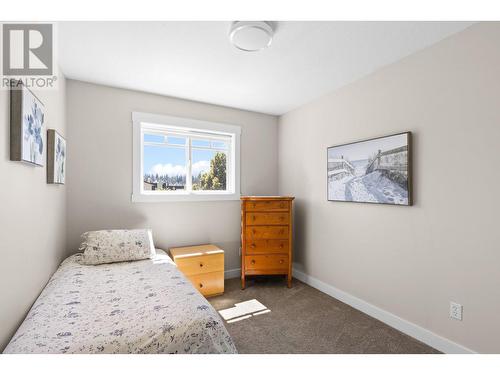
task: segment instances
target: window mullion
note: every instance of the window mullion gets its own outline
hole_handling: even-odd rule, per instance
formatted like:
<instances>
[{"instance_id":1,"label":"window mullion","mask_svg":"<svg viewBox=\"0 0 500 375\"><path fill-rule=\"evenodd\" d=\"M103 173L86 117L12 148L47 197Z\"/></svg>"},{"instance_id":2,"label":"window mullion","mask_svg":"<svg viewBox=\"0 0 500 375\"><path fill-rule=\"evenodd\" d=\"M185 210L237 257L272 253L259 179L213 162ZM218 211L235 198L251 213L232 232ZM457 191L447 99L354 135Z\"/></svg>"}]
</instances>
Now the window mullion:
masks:
<instances>
[{"instance_id":1,"label":"window mullion","mask_svg":"<svg viewBox=\"0 0 500 375\"><path fill-rule=\"evenodd\" d=\"M232 163L231 152L224 151L224 152L226 156L226 190L229 191L233 190L232 183Z\"/></svg>"},{"instance_id":2,"label":"window mullion","mask_svg":"<svg viewBox=\"0 0 500 375\"><path fill-rule=\"evenodd\" d=\"M187 142L186 153L187 151L186 160L186 191L188 192L192 192L192 162L191 157L192 159L191 144L191 137L187 137Z\"/></svg>"}]
</instances>

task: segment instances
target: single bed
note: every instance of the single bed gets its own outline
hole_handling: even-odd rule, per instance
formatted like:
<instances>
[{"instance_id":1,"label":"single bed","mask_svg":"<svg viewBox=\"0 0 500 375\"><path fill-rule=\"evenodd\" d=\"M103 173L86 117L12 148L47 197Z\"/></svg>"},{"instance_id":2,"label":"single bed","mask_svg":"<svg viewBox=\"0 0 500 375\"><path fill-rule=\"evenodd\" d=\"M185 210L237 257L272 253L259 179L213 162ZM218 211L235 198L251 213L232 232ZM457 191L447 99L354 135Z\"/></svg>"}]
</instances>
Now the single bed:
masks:
<instances>
[{"instance_id":1,"label":"single bed","mask_svg":"<svg viewBox=\"0 0 500 375\"><path fill-rule=\"evenodd\" d=\"M177 268L171 259L162 251L158 251L154 259L89 266L80 264L81 254L75 254L66 259L52 277L32 307L27 316L3 353L237 353L231 338L217 313L207 301L191 284Z\"/></svg>"}]
</instances>

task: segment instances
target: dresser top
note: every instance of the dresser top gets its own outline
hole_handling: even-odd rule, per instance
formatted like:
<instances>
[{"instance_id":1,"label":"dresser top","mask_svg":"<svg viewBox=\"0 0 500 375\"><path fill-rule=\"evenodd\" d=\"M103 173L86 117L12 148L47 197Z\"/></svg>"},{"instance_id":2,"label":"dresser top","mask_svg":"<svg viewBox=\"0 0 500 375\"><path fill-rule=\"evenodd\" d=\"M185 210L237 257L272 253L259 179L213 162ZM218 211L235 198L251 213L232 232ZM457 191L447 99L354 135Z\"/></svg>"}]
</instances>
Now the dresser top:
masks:
<instances>
[{"instance_id":1,"label":"dresser top","mask_svg":"<svg viewBox=\"0 0 500 375\"><path fill-rule=\"evenodd\" d=\"M218 254L222 254L225 252L216 246L211 244L204 245L190 246L186 247L172 248L169 249L171 255L174 260L177 258L186 258L190 257L210 255Z\"/></svg>"},{"instance_id":2,"label":"dresser top","mask_svg":"<svg viewBox=\"0 0 500 375\"><path fill-rule=\"evenodd\" d=\"M250 200L254 201L259 200L294 200L295 198L296 197L288 196L241 196L240 199L244 201L246 200Z\"/></svg>"}]
</instances>

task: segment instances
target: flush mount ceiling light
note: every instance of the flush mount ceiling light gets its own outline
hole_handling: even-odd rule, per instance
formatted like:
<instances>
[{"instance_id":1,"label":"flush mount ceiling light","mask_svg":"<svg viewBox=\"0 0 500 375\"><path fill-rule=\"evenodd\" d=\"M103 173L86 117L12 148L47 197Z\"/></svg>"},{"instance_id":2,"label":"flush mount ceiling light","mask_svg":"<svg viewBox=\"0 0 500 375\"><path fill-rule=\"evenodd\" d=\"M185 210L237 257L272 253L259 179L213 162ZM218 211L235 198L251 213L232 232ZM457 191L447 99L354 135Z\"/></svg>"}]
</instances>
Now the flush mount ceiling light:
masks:
<instances>
[{"instance_id":1,"label":"flush mount ceiling light","mask_svg":"<svg viewBox=\"0 0 500 375\"><path fill-rule=\"evenodd\" d=\"M231 26L229 34L229 38L232 44L237 48L243 51L252 52L264 49L270 46L273 39L274 32L270 23L263 21L236 21Z\"/></svg>"}]
</instances>

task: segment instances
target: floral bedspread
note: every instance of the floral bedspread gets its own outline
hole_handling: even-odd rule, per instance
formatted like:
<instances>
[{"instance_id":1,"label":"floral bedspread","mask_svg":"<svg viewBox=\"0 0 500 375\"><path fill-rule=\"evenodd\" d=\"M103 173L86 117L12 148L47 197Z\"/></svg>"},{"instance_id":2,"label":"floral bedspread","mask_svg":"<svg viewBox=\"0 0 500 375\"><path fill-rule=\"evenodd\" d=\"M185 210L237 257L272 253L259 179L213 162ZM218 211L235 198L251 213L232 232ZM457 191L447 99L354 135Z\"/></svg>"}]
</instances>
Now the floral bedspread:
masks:
<instances>
[{"instance_id":1,"label":"floral bedspread","mask_svg":"<svg viewBox=\"0 0 500 375\"><path fill-rule=\"evenodd\" d=\"M79 264L81 254L72 255L64 261L52 277L3 353L236 353L236 349L218 314L202 295L193 287L164 252L159 251L155 259L90 266Z\"/></svg>"}]
</instances>

